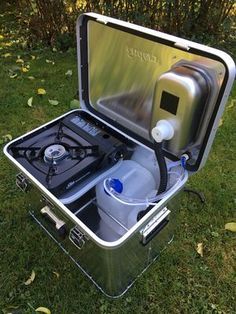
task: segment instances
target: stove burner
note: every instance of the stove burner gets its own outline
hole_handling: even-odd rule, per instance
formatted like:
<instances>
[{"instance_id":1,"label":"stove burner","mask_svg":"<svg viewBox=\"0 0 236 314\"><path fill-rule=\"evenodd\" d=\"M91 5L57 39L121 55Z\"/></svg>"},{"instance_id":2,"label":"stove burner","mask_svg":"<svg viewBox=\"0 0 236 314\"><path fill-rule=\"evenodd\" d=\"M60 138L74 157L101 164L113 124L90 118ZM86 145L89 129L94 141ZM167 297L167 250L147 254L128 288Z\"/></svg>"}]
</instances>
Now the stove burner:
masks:
<instances>
[{"instance_id":1,"label":"stove burner","mask_svg":"<svg viewBox=\"0 0 236 314\"><path fill-rule=\"evenodd\" d=\"M56 162L61 160L64 159L67 154L66 150L64 146L59 144L55 144L47 147L44 152L44 158L45 162Z\"/></svg>"}]
</instances>

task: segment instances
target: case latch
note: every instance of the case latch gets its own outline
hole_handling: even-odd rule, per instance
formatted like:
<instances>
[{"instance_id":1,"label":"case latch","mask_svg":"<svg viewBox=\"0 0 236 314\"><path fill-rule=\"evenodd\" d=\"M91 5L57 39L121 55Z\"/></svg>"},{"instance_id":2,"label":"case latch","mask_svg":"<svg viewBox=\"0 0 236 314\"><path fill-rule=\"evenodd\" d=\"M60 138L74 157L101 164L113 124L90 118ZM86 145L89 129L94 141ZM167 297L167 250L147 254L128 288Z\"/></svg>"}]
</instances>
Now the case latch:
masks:
<instances>
[{"instance_id":1,"label":"case latch","mask_svg":"<svg viewBox=\"0 0 236 314\"><path fill-rule=\"evenodd\" d=\"M25 176L21 173L21 172L17 174L16 177L16 182L15 180L16 185L21 191L25 192L27 191L29 186L29 182Z\"/></svg>"},{"instance_id":2,"label":"case latch","mask_svg":"<svg viewBox=\"0 0 236 314\"><path fill-rule=\"evenodd\" d=\"M80 250L81 250L85 243L86 239L85 235L75 226L75 227L70 230L69 237L70 241Z\"/></svg>"}]
</instances>

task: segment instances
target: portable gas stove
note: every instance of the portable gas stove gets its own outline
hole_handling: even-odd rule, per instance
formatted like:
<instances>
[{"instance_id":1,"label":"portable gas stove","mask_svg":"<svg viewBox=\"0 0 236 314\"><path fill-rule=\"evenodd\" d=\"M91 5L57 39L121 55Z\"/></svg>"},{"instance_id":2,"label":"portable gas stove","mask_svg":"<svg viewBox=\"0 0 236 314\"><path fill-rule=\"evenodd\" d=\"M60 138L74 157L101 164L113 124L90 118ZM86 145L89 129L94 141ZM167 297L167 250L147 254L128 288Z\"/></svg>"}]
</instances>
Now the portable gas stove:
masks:
<instances>
[{"instance_id":1,"label":"portable gas stove","mask_svg":"<svg viewBox=\"0 0 236 314\"><path fill-rule=\"evenodd\" d=\"M119 139L107 134L104 125L98 125L98 122L88 121L85 112L80 113L72 113L62 119L53 123L22 138L11 146L9 151L13 157L33 175L50 191L57 196L68 190L76 184L81 182L91 174L98 170L105 169L113 165L122 157L127 154L126 147Z\"/></svg>"}]
</instances>

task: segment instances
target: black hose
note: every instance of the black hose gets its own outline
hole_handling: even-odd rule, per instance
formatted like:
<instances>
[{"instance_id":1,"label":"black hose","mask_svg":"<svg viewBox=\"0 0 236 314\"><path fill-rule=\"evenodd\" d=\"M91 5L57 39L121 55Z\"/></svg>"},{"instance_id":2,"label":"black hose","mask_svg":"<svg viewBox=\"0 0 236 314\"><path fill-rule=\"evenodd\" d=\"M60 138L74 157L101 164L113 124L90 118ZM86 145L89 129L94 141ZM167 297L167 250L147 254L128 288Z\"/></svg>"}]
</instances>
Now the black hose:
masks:
<instances>
[{"instance_id":1,"label":"black hose","mask_svg":"<svg viewBox=\"0 0 236 314\"><path fill-rule=\"evenodd\" d=\"M161 193L165 192L165 191L167 187L168 177L168 173L166 164L162 148L162 143L163 142L159 143L155 141L154 144L154 149L156 158L158 163L160 174L160 182L158 190L157 195ZM140 211L137 216L137 221L138 221L153 207L151 206L150 206L144 210Z\"/></svg>"},{"instance_id":2,"label":"black hose","mask_svg":"<svg viewBox=\"0 0 236 314\"><path fill-rule=\"evenodd\" d=\"M165 192L166 188L167 188L168 176L167 168L164 156L162 149L162 143L154 142L154 149L156 158L158 163L160 174L160 182L157 194L159 194Z\"/></svg>"}]
</instances>

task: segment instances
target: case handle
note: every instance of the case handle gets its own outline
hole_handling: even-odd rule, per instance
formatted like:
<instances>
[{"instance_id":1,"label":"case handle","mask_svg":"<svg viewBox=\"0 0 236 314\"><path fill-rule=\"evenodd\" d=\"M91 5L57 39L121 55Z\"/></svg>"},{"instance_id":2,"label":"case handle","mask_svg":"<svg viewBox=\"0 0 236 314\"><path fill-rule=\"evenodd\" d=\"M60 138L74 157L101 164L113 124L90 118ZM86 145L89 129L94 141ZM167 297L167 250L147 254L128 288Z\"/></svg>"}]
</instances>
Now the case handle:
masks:
<instances>
[{"instance_id":1,"label":"case handle","mask_svg":"<svg viewBox=\"0 0 236 314\"><path fill-rule=\"evenodd\" d=\"M61 220L53 213L48 205L47 205L40 210L40 211L42 215L46 217L52 222L55 224L55 227L60 237L65 237L66 233L67 233L66 228L66 223L62 220Z\"/></svg>"},{"instance_id":2,"label":"case handle","mask_svg":"<svg viewBox=\"0 0 236 314\"><path fill-rule=\"evenodd\" d=\"M148 244L156 235L160 233L163 228L169 223L169 218L170 210L169 210L165 207L146 225L144 229L141 230L142 237L141 240L141 244L144 246Z\"/></svg>"}]
</instances>

